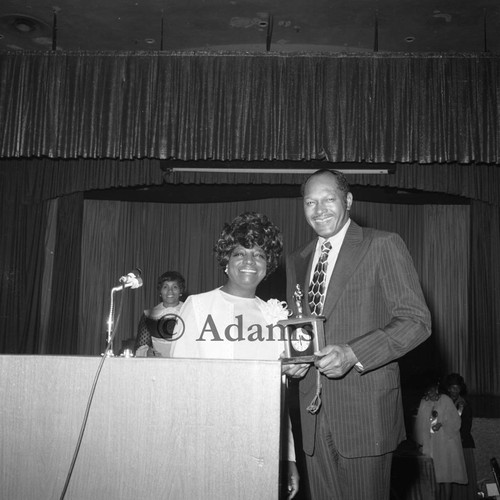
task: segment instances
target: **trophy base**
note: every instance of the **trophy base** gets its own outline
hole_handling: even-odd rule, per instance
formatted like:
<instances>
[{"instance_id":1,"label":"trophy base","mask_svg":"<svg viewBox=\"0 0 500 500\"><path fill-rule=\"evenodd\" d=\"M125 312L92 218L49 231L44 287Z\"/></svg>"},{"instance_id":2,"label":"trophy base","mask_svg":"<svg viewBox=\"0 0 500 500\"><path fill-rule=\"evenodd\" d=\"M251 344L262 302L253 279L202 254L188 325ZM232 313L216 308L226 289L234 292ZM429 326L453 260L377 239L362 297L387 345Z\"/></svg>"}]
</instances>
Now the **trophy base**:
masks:
<instances>
[{"instance_id":1,"label":"trophy base","mask_svg":"<svg viewBox=\"0 0 500 500\"><path fill-rule=\"evenodd\" d=\"M319 356L313 355L309 355L305 356L300 356L285 358L281 359L282 364L303 364L314 363L318 357Z\"/></svg>"}]
</instances>

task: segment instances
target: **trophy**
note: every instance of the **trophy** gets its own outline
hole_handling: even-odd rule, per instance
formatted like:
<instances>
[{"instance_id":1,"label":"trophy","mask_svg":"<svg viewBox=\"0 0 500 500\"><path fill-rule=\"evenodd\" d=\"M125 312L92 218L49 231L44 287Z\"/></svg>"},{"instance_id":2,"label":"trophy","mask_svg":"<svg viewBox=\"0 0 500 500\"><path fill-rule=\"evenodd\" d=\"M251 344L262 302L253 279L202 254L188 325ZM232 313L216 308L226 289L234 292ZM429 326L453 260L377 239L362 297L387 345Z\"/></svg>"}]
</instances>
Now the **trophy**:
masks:
<instances>
[{"instance_id":1,"label":"trophy","mask_svg":"<svg viewBox=\"0 0 500 500\"><path fill-rule=\"evenodd\" d=\"M289 319L278 321L278 324L283 326L285 330L285 358L281 360L285 364L312 363L317 359L314 353L324 347L324 322L326 318L322 316L303 316L302 299L304 295L299 284L297 284L296 289L293 295L297 311L297 315Z\"/></svg>"}]
</instances>

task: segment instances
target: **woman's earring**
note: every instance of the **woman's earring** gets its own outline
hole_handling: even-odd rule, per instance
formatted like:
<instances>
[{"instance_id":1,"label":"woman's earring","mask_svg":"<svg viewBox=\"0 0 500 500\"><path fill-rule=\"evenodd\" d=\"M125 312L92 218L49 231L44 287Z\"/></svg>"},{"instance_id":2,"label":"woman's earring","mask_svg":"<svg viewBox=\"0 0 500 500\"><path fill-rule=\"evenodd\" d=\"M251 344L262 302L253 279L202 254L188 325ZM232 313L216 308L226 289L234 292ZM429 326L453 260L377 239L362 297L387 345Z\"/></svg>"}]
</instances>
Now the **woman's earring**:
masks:
<instances>
[{"instance_id":1,"label":"woman's earring","mask_svg":"<svg viewBox=\"0 0 500 500\"><path fill-rule=\"evenodd\" d=\"M228 265L227 264L224 271L227 275L228 273Z\"/></svg>"}]
</instances>

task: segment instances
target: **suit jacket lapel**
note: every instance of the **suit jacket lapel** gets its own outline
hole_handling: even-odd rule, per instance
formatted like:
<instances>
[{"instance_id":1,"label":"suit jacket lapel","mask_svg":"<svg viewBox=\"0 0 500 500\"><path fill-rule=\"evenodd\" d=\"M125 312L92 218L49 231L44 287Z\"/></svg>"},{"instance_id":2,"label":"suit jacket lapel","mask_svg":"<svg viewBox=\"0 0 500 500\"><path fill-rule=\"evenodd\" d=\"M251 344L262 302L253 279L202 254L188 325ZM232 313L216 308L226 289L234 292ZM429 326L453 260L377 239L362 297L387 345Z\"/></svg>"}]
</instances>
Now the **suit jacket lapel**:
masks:
<instances>
[{"instance_id":1,"label":"suit jacket lapel","mask_svg":"<svg viewBox=\"0 0 500 500\"><path fill-rule=\"evenodd\" d=\"M324 305L322 315L326 317L330 316L344 289L347 282L350 278L361 261L369 246L369 240L363 238L363 229L352 220L348 229L342 245L330 280Z\"/></svg>"}]
</instances>

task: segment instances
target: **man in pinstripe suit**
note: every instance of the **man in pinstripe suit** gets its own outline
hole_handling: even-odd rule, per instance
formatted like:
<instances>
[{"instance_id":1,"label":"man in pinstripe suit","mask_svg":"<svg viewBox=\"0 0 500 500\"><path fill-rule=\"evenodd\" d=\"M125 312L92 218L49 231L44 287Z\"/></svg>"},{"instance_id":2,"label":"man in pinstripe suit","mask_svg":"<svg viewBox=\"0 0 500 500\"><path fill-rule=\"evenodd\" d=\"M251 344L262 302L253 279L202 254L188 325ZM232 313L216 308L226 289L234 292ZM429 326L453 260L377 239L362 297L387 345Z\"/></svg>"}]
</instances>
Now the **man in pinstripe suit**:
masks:
<instances>
[{"instance_id":1,"label":"man in pinstripe suit","mask_svg":"<svg viewBox=\"0 0 500 500\"><path fill-rule=\"evenodd\" d=\"M308 178L303 186L304 213L307 220L319 237L287 258L287 296L289 304L294 304L293 294L298 283L307 291L325 239L331 243L331 250L327 251L326 281L321 313L325 318L325 347L318 351L315 365L289 365L284 369L288 376L300 378L299 391L303 443L311 492L313 500L387 500L389 496L392 453L405 436L398 363L398 359L429 337L431 329L430 317L413 263L405 244L397 234L361 227L348 217L353 198L343 173L321 169ZM318 388L321 388L319 410L310 407ZM312 312L306 299L305 314Z\"/></svg>"}]
</instances>

